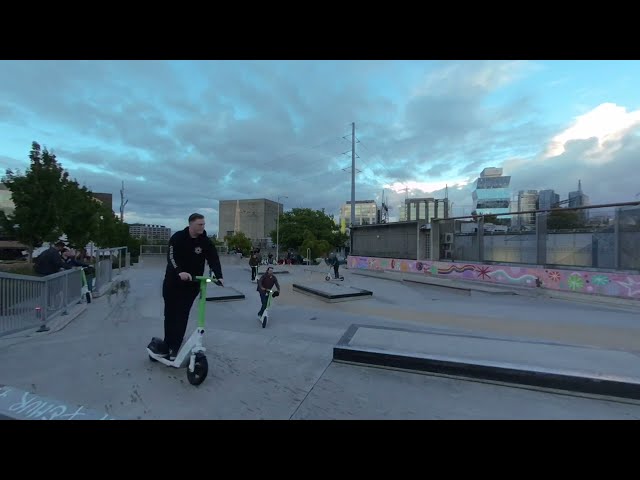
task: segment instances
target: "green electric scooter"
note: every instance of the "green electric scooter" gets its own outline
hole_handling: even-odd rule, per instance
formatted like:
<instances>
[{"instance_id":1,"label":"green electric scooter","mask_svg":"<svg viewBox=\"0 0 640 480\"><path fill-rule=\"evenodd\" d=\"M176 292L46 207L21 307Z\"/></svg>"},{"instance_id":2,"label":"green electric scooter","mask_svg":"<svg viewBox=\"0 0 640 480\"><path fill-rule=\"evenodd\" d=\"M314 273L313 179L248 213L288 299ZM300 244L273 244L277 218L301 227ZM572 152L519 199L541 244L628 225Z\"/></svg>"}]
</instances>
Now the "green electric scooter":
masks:
<instances>
[{"instance_id":1,"label":"green electric scooter","mask_svg":"<svg viewBox=\"0 0 640 480\"><path fill-rule=\"evenodd\" d=\"M189 382L193 385L200 385L206 378L208 371L208 363L205 355L206 349L203 344L205 329L205 318L206 292L208 283L214 283L219 286L223 284L214 277L200 276L196 276L192 281L200 283L200 291L198 307L198 321L196 329L185 343L182 345L173 361L169 360L166 356L154 352L167 350L164 340L154 336L147 347L147 351L151 360L175 368L182 368L187 367L187 377Z\"/></svg>"}]
</instances>

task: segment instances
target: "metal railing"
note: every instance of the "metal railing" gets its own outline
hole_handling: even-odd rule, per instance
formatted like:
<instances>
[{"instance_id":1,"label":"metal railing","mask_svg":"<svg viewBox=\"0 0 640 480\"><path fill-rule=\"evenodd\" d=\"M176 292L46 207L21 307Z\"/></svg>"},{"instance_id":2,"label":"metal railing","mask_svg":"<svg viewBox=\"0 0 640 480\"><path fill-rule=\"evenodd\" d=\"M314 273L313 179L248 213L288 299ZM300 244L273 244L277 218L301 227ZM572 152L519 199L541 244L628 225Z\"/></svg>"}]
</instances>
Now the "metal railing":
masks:
<instances>
[{"instance_id":1,"label":"metal railing","mask_svg":"<svg viewBox=\"0 0 640 480\"><path fill-rule=\"evenodd\" d=\"M38 276L20 275L0 272L0 336L6 335L37 326L44 325L60 315L68 315L68 307L82 302L82 275L80 269L71 269L42 277ZM95 293L110 283L114 277L130 266L130 256L127 247L116 247L95 250L94 259L95 274L92 289Z\"/></svg>"},{"instance_id":2,"label":"metal railing","mask_svg":"<svg viewBox=\"0 0 640 480\"><path fill-rule=\"evenodd\" d=\"M0 272L0 336L45 324L52 319L60 315L66 315L68 307L81 302L82 277L79 269L71 269L44 277L28 276L4 273Z\"/></svg>"},{"instance_id":3,"label":"metal railing","mask_svg":"<svg viewBox=\"0 0 640 480\"><path fill-rule=\"evenodd\" d=\"M98 290L111 281L114 275L112 270L117 269L116 275L120 274L123 268L129 268L130 264L130 254L127 247L111 247L113 248L99 249L95 250L95 267L96 271L94 289Z\"/></svg>"},{"instance_id":4,"label":"metal railing","mask_svg":"<svg viewBox=\"0 0 640 480\"><path fill-rule=\"evenodd\" d=\"M140 256L166 256L168 252L168 245L140 245ZM224 245L216 245L217 252L220 254L228 254L229 252L228 246Z\"/></svg>"},{"instance_id":5,"label":"metal railing","mask_svg":"<svg viewBox=\"0 0 640 480\"><path fill-rule=\"evenodd\" d=\"M167 255L168 251L168 245L140 245L140 256L147 255Z\"/></svg>"}]
</instances>

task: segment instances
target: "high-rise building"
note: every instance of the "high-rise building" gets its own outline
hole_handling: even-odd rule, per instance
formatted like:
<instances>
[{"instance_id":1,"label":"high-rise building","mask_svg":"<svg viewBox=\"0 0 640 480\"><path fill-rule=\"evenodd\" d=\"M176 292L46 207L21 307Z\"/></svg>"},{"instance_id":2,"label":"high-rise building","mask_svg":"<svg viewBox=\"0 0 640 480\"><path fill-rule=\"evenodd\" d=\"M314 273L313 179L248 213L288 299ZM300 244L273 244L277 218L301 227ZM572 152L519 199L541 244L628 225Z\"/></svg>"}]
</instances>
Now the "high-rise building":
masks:
<instances>
[{"instance_id":1,"label":"high-rise building","mask_svg":"<svg viewBox=\"0 0 640 480\"><path fill-rule=\"evenodd\" d=\"M377 203L373 200L362 200L360 201L356 200L355 205L355 225L368 225L375 224L377 220ZM342 205L340 212L340 219L344 218L348 227L351 223L351 201L348 201Z\"/></svg>"},{"instance_id":2,"label":"high-rise building","mask_svg":"<svg viewBox=\"0 0 640 480\"><path fill-rule=\"evenodd\" d=\"M518 192L517 207L517 211L520 212L533 211L537 210L538 200L538 194L537 190L521 190ZM521 227L535 225L535 213L519 214L517 224Z\"/></svg>"},{"instance_id":3,"label":"high-rise building","mask_svg":"<svg viewBox=\"0 0 640 480\"><path fill-rule=\"evenodd\" d=\"M510 192L509 188L511 176L502 176L503 171L502 168L489 167L484 169L476 181L476 188L473 192L472 196L476 213L479 215L506 214L510 213ZM509 218L507 215L500 218Z\"/></svg>"},{"instance_id":4,"label":"high-rise building","mask_svg":"<svg viewBox=\"0 0 640 480\"><path fill-rule=\"evenodd\" d=\"M578 186L578 191L569 192L568 201L569 199L568 206L570 208L581 207L589 205L589 197L582 192L581 182L579 179ZM589 217L588 210L578 210L577 212L580 219L584 222L588 221Z\"/></svg>"},{"instance_id":5,"label":"high-rise building","mask_svg":"<svg viewBox=\"0 0 640 480\"><path fill-rule=\"evenodd\" d=\"M219 200L219 221L218 238L222 240L227 236L233 235L236 232L243 232L255 244L261 244L265 242L269 239L275 243L275 238L271 239L270 235L272 231L276 230L278 214L283 214L283 204L263 198L263 199Z\"/></svg>"},{"instance_id":6,"label":"high-rise building","mask_svg":"<svg viewBox=\"0 0 640 480\"><path fill-rule=\"evenodd\" d=\"M552 189L545 190L541 190L538 195L538 209L543 210L548 210L554 207L560 200L560 196Z\"/></svg>"}]
</instances>

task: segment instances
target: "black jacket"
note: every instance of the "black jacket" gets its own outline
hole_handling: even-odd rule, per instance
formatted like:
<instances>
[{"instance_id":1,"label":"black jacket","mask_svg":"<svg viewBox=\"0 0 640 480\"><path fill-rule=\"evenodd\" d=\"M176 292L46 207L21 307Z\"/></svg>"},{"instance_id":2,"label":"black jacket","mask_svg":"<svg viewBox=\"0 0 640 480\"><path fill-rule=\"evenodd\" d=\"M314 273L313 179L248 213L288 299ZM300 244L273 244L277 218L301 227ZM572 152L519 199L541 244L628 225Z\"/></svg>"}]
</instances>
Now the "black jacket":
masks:
<instances>
[{"instance_id":1,"label":"black jacket","mask_svg":"<svg viewBox=\"0 0 640 480\"><path fill-rule=\"evenodd\" d=\"M50 275L58 272L62 269L70 269L72 266L64 262L59 250L55 246L51 246L50 248L42 252L36 259L34 265L34 269L37 274L44 275Z\"/></svg>"},{"instance_id":2,"label":"black jacket","mask_svg":"<svg viewBox=\"0 0 640 480\"><path fill-rule=\"evenodd\" d=\"M180 282L179 273L184 272L190 273L192 277L204 275L205 259L217 278L221 279L223 278L221 266L217 250L211 241L207 236L206 231L201 235L195 238L191 238L187 226L186 228L173 234L169 242L169 249L167 255L167 266L165 274L165 280L172 282Z\"/></svg>"}]
</instances>

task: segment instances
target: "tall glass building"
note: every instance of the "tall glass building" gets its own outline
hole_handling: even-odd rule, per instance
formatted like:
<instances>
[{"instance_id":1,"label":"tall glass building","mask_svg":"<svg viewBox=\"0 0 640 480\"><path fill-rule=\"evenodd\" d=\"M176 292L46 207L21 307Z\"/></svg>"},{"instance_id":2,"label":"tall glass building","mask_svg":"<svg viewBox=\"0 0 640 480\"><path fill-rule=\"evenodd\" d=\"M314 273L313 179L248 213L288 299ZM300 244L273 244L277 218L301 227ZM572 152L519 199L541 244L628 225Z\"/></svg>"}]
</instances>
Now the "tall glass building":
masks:
<instances>
[{"instance_id":1,"label":"tall glass building","mask_svg":"<svg viewBox=\"0 0 640 480\"><path fill-rule=\"evenodd\" d=\"M483 170L476 182L476 188L472 194L475 210L479 215L506 214L510 212L510 203L511 193L509 188L511 176L502 176L503 169L490 167ZM508 216L504 216L500 218L511 218Z\"/></svg>"}]
</instances>

